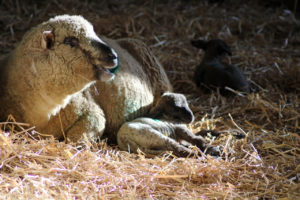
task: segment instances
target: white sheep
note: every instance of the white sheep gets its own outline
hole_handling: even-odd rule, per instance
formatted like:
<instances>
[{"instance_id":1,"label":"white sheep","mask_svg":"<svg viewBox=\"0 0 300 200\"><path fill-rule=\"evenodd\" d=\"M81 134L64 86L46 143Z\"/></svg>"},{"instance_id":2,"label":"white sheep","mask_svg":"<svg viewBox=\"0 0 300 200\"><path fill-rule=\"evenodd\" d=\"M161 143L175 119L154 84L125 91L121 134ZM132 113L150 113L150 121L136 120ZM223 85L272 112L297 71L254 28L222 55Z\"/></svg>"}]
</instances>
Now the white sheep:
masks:
<instances>
[{"instance_id":1,"label":"white sheep","mask_svg":"<svg viewBox=\"0 0 300 200\"><path fill-rule=\"evenodd\" d=\"M91 24L86 20L80 16L61 15L53 18L39 25L27 32L20 43L12 53L6 59L1 61L0 72L0 101L1 105L0 110L0 117L3 121L10 113L19 121L24 121L36 126L37 130L44 130L49 134L60 135L62 131L51 131L54 130L59 130L60 126L56 127L51 127L50 118L55 115L73 99L74 104L69 106L75 108L79 116L88 111L96 109L89 118L96 120L97 116L103 121L104 114L100 108L92 102L87 104L88 97L79 93L87 88L98 80L106 81L111 80L114 76L109 70L117 67L118 60L115 51L104 43L95 33ZM87 105L88 104L90 108L83 107L81 104ZM99 126L98 121L94 127ZM66 127L71 128L70 123Z\"/></svg>"},{"instance_id":2,"label":"white sheep","mask_svg":"<svg viewBox=\"0 0 300 200\"><path fill-rule=\"evenodd\" d=\"M155 155L161 154L167 151L171 151L178 156L186 156L196 154L191 150L180 142L185 141L196 146L207 153L215 156L219 156L219 148L206 144L205 140L201 136L197 136L190 131L183 123L191 123L194 118L193 114L189 107L185 96L181 94L165 92L155 106L151 110L148 116L139 118L123 124L118 132L117 137L118 145L120 149L135 152L139 149L148 155L150 154Z\"/></svg>"}]
</instances>

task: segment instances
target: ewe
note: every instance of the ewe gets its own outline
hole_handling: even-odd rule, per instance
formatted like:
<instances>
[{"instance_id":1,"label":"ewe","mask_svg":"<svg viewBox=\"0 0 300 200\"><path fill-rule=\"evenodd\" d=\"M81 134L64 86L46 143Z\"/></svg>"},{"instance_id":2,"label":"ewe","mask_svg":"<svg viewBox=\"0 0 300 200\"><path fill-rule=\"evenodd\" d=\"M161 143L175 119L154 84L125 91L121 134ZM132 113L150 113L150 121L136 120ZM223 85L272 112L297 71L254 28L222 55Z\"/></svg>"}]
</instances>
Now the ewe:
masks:
<instances>
[{"instance_id":1,"label":"ewe","mask_svg":"<svg viewBox=\"0 0 300 200\"><path fill-rule=\"evenodd\" d=\"M55 133L56 128L49 126L50 117L55 115L71 101L76 96L77 102L85 102L87 101L80 92L87 88L98 80L106 81L112 79L114 75L107 70L117 67L117 54L96 35L91 24L80 16L75 16L61 15L41 24L27 32L18 46L8 57L1 61L0 72L0 101L1 105L0 110L0 119L4 121L8 114L12 114L18 121L27 122L35 126L39 130L44 130L49 134L60 136L61 131ZM103 121L103 112L92 102L90 102L90 108L84 108L85 112L90 109L93 113L99 112L89 118L101 117ZM77 107L77 111L81 110L81 107ZM66 129L72 125L69 123ZM59 131L60 126L56 127Z\"/></svg>"},{"instance_id":2,"label":"ewe","mask_svg":"<svg viewBox=\"0 0 300 200\"><path fill-rule=\"evenodd\" d=\"M154 102L163 92L172 90L165 71L146 45L137 40L129 39L112 40L98 37L89 22L80 16L61 15L53 18L28 31L18 46L8 57L1 61L0 76L0 119L4 120L11 113L18 121L27 122L35 126L38 131L60 138L66 137L70 140L76 142L86 133L89 139L94 140L102 136L104 130L112 141L116 141L116 134L120 126L126 121L145 115L149 110ZM120 60L121 67L117 66ZM112 72L117 71L116 76Z\"/></svg>"}]
</instances>

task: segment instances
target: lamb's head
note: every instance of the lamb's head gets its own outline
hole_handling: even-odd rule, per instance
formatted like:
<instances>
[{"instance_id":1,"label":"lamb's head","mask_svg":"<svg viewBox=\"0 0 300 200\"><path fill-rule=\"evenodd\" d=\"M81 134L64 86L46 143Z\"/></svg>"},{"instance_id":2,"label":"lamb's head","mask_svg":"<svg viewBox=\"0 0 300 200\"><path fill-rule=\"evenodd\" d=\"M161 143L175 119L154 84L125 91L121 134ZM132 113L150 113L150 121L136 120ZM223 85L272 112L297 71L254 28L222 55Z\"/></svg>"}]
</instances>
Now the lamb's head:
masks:
<instances>
[{"instance_id":1,"label":"lamb's head","mask_svg":"<svg viewBox=\"0 0 300 200\"><path fill-rule=\"evenodd\" d=\"M231 56L232 54L230 47L222 40L220 39L213 39L208 41L202 40L198 39L200 40L192 40L191 43L193 46L204 50L207 57L214 58L222 58L227 54Z\"/></svg>"},{"instance_id":2,"label":"lamb's head","mask_svg":"<svg viewBox=\"0 0 300 200\"><path fill-rule=\"evenodd\" d=\"M189 123L193 122L194 118L194 117L193 113L189 107L186 97L182 94L177 93L165 92L158 101L155 106L151 109L149 113L150 117L159 119L161 118L169 120L176 123Z\"/></svg>"},{"instance_id":3,"label":"lamb's head","mask_svg":"<svg viewBox=\"0 0 300 200\"><path fill-rule=\"evenodd\" d=\"M66 76L73 76L77 78L71 79L75 87L78 86L79 88L89 83L99 80L106 81L112 79L115 75L109 71L119 66L116 52L101 40L94 31L92 24L80 16L60 15L62 16L57 16L39 25L26 34L20 45L24 51L29 52L31 56L38 57L34 59L41 59L41 53L45 60L46 64L44 66L55 68L48 71L62 73ZM43 68L43 64L35 67ZM48 69L35 69L38 71Z\"/></svg>"}]
</instances>

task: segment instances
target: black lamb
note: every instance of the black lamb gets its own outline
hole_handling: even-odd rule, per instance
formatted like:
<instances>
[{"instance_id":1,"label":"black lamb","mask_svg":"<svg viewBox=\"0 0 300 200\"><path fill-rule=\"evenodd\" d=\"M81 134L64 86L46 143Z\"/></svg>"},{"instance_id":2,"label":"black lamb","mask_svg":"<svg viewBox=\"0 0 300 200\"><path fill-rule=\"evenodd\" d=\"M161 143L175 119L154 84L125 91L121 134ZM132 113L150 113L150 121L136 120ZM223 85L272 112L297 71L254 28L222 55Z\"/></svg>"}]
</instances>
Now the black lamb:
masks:
<instances>
[{"instance_id":1,"label":"black lamb","mask_svg":"<svg viewBox=\"0 0 300 200\"><path fill-rule=\"evenodd\" d=\"M205 86L209 88L219 88L222 95L223 94L228 94L228 90L225 89L226 86L235 90L242 92L249 93L250 91L249 84L247 80L239 68L236 66L222 62L227 53L230 57L232 54L231 49L223 40L217 39L207 41L201 40L192 40L191 43L193 46L204 50L205 52L204 58L203 58L201 63L196 68L193 79L197 86L200 87Z\"/></svg>"}]
</instances>

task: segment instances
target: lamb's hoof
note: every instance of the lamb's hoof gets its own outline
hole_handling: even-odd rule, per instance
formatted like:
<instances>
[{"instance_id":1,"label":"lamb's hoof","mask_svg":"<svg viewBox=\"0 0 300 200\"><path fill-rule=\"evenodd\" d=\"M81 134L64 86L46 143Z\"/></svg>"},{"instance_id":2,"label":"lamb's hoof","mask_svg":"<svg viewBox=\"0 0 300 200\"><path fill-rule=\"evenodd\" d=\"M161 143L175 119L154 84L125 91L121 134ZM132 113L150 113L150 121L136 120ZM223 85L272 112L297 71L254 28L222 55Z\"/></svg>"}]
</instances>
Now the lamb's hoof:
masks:
<instances>
[{"instance_id":1,"label":"lamb's hoof","mask_svg":"<svg viewBox=\"0 0 300 200\"><path fill-rule=\"evenodd\" d=\"M245 138L245 134L241 133L238 133L234 134L234 137L237 139L241 139Z\"/></svg>"},{"instance_id":2,"label":"lamb's hoof","mask_svg":"<svg viewBox=\"0 0 300 200\"><path fill-rule=\"evenodd\" d=\"M222 148L221 148L217 146L211 146L206 149L206 154L208 154L214 157L219 157L221 156Z\"/></svg>"},{"instance_id":3,"label":"lamb's hoof","mask_svg":"<svg viewBox=\"0 0 300 200\"><path fill-rule=\"evenodd\" d=\"M214 137L218 137L222 134L221 133L214 130L202 130L196 133L195 134L195 135L205 137L209 135L209 132L210 134L210 135Z\"/></svg>"}]
</instances>

